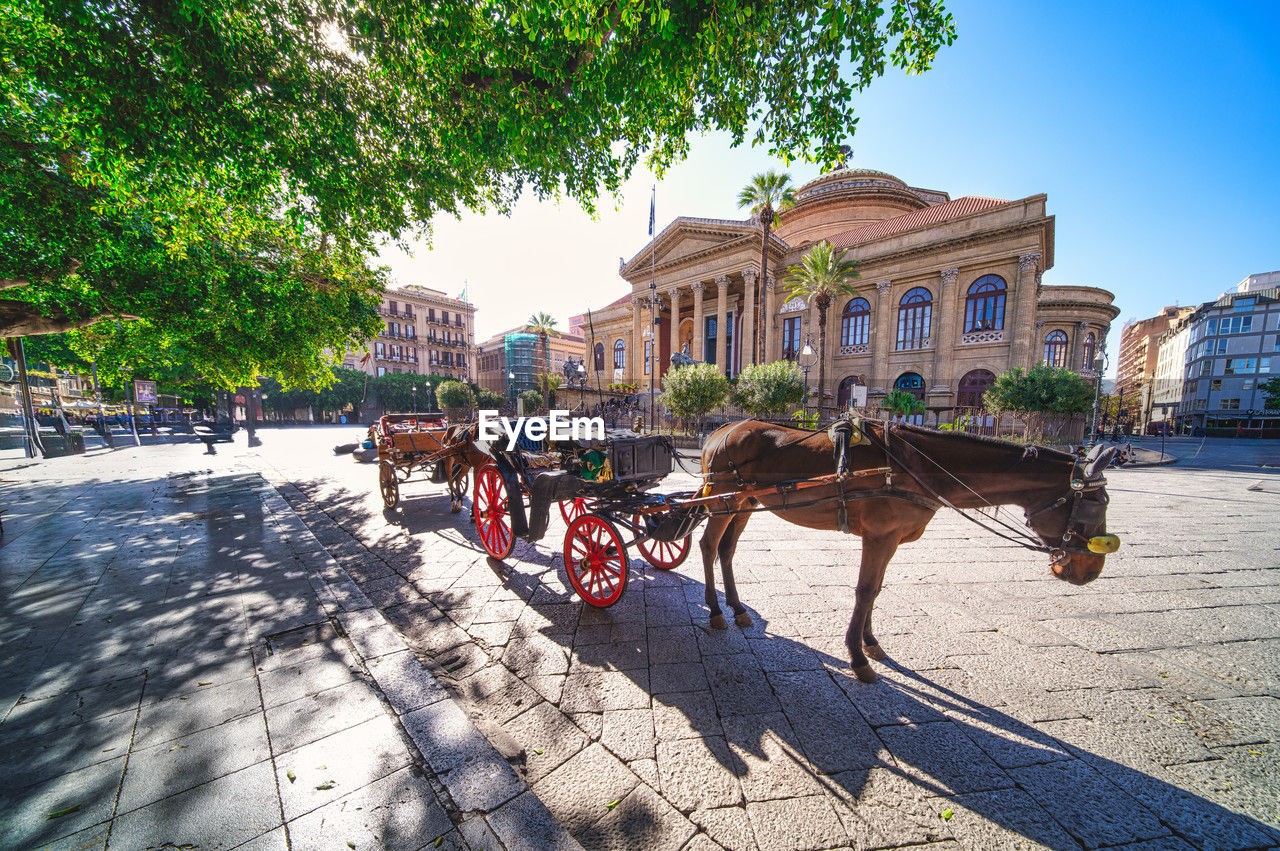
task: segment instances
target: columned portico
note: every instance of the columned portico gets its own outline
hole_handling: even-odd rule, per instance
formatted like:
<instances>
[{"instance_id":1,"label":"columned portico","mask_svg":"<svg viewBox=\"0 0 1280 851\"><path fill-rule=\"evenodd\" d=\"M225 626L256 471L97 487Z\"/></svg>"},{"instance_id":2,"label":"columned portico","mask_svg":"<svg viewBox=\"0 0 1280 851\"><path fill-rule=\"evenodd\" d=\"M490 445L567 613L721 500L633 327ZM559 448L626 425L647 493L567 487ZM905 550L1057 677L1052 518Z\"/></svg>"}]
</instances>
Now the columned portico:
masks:
<instances>
[{"instance_id":1,"label":"columned portico","mask_svg":"<svg viewBox=\"0 0 1280 851\"><path fill-rule=\"evenodd\" d=\"M693 296L693 339L691 356L698 361L704 360L704 327L703 298L704 282L698 281L691 285Z\"/></svg>"},{"instance_id":2,"label":"columned portico","mask_svg":"<svg viewBox=\"0 0 1280 851\"><path fill-rule=\"evenodd\" d=\"M716 363L721 372L726 372L728 363L726 343L727 337L727 323L726 314L728 301L727 296L729 281L726 275L716 277L715 282L717 289L716 312Z\"/></svg>"},{"instance_id":3,"label":"columned portico","mask_svg":"<svg viewBox=\"0 0 1280 851\"><path fill-rule=\"evenodd\" d=\"M668 292L670 304L669 352L672 357L680 351L679 333L680 323L680 310L681 288L674 285ZM669 367L669 363L664 365L664 370Z\"/></svg>"}]
</instances>

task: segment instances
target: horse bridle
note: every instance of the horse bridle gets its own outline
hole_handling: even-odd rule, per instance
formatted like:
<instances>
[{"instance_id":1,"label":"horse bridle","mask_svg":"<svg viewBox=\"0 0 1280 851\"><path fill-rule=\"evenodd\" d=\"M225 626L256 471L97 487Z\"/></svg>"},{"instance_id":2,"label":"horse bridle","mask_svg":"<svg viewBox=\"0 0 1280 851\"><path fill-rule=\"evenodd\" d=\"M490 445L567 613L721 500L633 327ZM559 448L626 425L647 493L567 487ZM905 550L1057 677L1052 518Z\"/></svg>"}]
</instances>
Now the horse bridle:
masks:
<instances>
[{"instance_id":1,"label":"horse bridle","mask_svg":"<svg viewBox=\"0 0 1280 851\"><path fill-rule=\"evenodd\" d=\"M1070 475L1069 490L1041 507L1026 511L1026 525L1035 531L1030 522L1035 518L1070 504L1070 509L1059 545L1048 548L1053 562L1059 561L1068 553L1089 553L1088 542L1093 536L1101 533L1101 527L1105 525L1105 514L1109 499L1105 489L1107 480L1099 471L1090 477L1078 459L1073 465Z\"/></svg>"}]
</instances>

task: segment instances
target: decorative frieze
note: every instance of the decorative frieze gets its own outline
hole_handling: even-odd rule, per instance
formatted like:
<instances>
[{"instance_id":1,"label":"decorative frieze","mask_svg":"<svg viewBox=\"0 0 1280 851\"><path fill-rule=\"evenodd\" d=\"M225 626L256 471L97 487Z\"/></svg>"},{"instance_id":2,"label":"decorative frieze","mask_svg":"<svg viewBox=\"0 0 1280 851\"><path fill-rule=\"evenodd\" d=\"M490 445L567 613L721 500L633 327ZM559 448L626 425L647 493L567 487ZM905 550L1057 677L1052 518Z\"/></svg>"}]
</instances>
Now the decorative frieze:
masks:
<instances>
[{"instance_id":1,"label":"decorative frieze","mask_svg":"<svg viewBox=\"0 0 1280 851\"><path fill-rule=\"evenodd\" d=\"M839 346L838 355L860 355L870 353L870 348L868 344L856 344L856 345Z\"/></svg>"},{"instance_id":2,"label":"decorative frieze","mask_svg":"<svg viewBox=\"0 0 1280 851\"><path fill-rule=\"evenodd\" d=\"M799 312L805 310L806 306L806 302L803 298L796 296L783 303L779 310L779 314L786 313Z\"/></svg>"},{"instance_id":3,"label":"decorative frieze","mask_svg":"<svg viewBox=\"0 0 1280 851\"><path fill-rule=\"evenodd\" d=\"M891 290L892 284L892 280L882 280L875 283L879 296L887 296Z\"/></svg>"},{"instance_id":4,"label":"decorative frieze","mask_svg":"<svg viewBox=\"0 0 1280 851\"><path fill-rule=\"evenodd\" d=\"M941 270L940 274L943 285L954 285L957 280L959 272L959 268L949 268Z\"/></svg>"},{"instance_id":5,"label":"decorative frieze","mask_svg":"<svg viewBox=\"0 0 1280 851\"><path fill-rule=\"evenodd\" d=\"M752 268L747 268L742 271L741 274L746 284L750 286L754 286L758 279L759 275L757 270Z\"/></svg>"},{"instance_id":6,"label":"decorative frieze","mask_svg":"<svg viewBox=\"0 0 1280 851\"><path fill-rule=\"evenodd\" d=\"M1038 270L1040 261L1042 256L1041 252L1036 251L1019 255L1018 260L1019 269L1023 271L1033 270Z\"/></svg>"}]
</instances>

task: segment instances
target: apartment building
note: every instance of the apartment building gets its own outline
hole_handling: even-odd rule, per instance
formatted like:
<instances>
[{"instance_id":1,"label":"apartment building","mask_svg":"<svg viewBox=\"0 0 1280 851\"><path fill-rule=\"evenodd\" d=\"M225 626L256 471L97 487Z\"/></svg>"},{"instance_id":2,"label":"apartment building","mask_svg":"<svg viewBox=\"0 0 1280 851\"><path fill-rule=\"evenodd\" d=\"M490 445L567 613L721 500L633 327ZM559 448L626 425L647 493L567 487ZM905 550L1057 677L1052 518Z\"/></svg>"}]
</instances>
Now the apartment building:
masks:
<instances>
[{"instance_id":1,"label":"apartment building","mask_svg":"<svg viewBox=\"0 0 1280 851\"><path fill-rule=\"evenodd\" d=\"M411 285L387 290L379 308L385 325L378 336L370 341L366 349L348 352L344 358L344 366L361 369L371 375L378 376L389 373L409 373L425 375L442 375L460 380L474 382L476 375L474 329L476 307L464 300L447 296L444 292L419 285Z\"/></svg>"}]
</instances>

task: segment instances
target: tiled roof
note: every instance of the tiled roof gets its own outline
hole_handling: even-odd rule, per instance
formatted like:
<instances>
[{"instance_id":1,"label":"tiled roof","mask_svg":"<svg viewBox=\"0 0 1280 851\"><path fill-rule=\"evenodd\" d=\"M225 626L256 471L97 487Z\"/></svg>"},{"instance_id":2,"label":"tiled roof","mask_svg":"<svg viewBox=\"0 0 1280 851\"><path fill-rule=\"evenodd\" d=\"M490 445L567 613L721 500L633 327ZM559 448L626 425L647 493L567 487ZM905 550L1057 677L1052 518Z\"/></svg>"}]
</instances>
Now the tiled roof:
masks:
<instances>
[{"instance_id":1,"label":"tiled roof","mask_svg":"<svg viewBox=\"0 0 1280 851\"><path fill-rule=\"evenodd\" d=\"M956 199L891 218L852 229L827 238L834 248L844 248L912 230L1011 203L1007 200L968 196Z\"/></svg>"}]
</instances>

